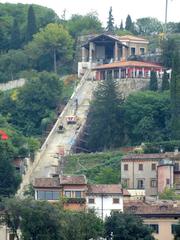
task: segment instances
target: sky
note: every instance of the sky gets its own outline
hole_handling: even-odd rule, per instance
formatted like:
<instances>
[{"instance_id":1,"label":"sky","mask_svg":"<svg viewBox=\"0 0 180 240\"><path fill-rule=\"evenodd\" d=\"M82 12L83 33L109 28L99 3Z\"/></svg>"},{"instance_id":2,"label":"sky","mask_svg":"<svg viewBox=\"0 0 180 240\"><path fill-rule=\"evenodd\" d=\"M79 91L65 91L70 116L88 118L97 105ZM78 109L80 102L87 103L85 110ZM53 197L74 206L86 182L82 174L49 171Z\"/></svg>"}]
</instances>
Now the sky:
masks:
<instances>
[{"instance_id":1,"label":"sky","mask_svg":"<svg viewBox=\"0 0 180 240\"><path fill-rule=\"evenodd\" d=\"M107 19L110 6L112 6L112 12L114 17L115 23L118 27L120 25L121 19L125 22L126 17L129 13L134 22L137 18L148 17L157 17L160 21L164 22L165 16L165 6L166 0L0 0L1 3L9 2L10 3L26 3L30 4L32 3L44 6L51 8L60 16L62 15L64 10L66 10L66 19L70 18L72 14L81 14L83 15L92 11L96 11L100 19L104 26L106 26ZM180 0L168 0L168 21L180 22Z\"/></svg>"}]
</instances>

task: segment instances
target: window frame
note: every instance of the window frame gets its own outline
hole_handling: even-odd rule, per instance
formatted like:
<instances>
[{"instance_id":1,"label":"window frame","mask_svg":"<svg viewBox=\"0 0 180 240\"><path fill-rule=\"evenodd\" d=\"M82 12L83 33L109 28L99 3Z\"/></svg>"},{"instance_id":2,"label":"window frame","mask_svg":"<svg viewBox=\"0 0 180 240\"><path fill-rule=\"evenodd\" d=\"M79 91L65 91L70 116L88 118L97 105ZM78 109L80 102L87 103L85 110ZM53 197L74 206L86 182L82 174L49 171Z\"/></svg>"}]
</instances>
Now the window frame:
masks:
<instances>
[{"instance_id":1,"label":"window frame","mask_svg":"<svg viewBox=\"0 0 180 240\"><path fill-rule=\"evenodd\" d=\"M120 199L117 197L113 197L113 204L120 204Z\"/></svg>"},{"instance_id":2,"label":"window frame","mask_svg":"<svg viewBox=\"0 0 180 240\"><path fill-rule=\"evenodd\" d=\"M156 170L156 163L152 163L151 166L151 170L154 171Z\"/></svg>"},{"instance_id":3,"label":"window frame","mask_svg":"<svg viewBox=\"0 0 180 240\"><path fill-rule=\"evenodd\" d=\"M92 198L88 198L88 204L95 204L95 199L91 197Z\"/></svg>"},{"instance_id":4,"label":"window frame","mask_svg":"<svg viewBox=\"0 0 180 240\"><path fill-rule=\"evenodd\" d=\"M143 171L143 167L144 168L142 163L139 163L138 165L138 169L139 171Z\"/></svg>"},{"instance_id":5,"label":"window frame","mask_svg":"<svg viewBox=\"0 0 180 240\"><path fill-rule=\"evenodd\" d=\"M128 165L129 164L124 164L124 171L128 171L128 167L129 169Z\"/></svg>"}]
</instances>

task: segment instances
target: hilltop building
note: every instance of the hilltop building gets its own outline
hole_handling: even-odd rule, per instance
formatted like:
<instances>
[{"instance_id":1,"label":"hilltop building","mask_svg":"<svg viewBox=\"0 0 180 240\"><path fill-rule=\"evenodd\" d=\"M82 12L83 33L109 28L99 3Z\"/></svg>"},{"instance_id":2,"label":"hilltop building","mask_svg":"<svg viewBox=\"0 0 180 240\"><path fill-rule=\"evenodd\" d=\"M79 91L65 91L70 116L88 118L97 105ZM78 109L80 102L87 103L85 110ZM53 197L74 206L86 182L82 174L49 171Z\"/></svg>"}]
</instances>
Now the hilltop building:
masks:
<instances>
[{"instance_id":1,"label":"hilltop building","mask_svg":"<svg viewBox=\"0 0 180 240\"><path fill-rule=\"evenodd\" d=\"M123 36L112 35L107 33L101 34L95 36L91 36L82 46L81 62L78 63L78 76L80 77L84 74L87 69L91 69L94 73L93 75L95 80L105 80L108 76L116 79L127 78L150 78L150 71L156 71L159 78L162 77L163 67L157 64L139 61L129 61L132 57L143 56L148 53L148 47L149 41L143 38L129 35Z\"/></svg>"}]
</instances>

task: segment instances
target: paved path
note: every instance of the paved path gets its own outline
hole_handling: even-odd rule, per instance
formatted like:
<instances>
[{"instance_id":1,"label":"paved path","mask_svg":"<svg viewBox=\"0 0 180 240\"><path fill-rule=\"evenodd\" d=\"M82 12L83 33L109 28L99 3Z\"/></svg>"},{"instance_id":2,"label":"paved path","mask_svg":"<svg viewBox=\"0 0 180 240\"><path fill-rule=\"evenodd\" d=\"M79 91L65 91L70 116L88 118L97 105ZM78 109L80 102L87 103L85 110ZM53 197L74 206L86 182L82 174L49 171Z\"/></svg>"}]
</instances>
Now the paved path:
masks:
<instances>
[{"instance_id":1,"label":"paved path","mask_svg":"<svg viewBox=\"0 0 180 240\"><path fill-rule=\"evenodd\" d=\"M78 85L76 89L71 98L65 107L54 126L46 140L37 154L35 159L32 165L28 169L26 173L23 177L22 182L17 194L21 196L27 185L31 182L38 177L49 177L56 172L59 162L59 153L63 150L66 156L70 153L71 149L83 126L85 124L90 102L92 98L92 94L98 83L91 81L86 81L89 73L87 72ZM74 114L75 108L75 102L78 98L78 107L77 112L78 120L78 124L70 125L66 124L66 116ZM58 128L61 123L65 128L65 133L58 133Z\"/></svg>"}]
</instances>

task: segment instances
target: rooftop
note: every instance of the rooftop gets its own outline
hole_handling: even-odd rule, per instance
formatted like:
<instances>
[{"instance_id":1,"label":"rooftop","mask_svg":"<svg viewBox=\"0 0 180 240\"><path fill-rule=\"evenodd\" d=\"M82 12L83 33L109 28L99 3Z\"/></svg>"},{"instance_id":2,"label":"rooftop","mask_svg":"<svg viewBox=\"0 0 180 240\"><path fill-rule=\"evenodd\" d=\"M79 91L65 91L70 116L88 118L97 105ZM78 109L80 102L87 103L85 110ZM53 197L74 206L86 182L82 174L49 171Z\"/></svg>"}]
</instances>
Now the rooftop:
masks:
<instances>
[{"instance_id":1,"label":"rooftop","mask_svg":"<svg viewBox=\"0 0 180 240\"><path fill-rule=\"evenodd\" d=\"M161 200L150 202L146 202L138 200L134 201L132 201L124 202L124 210L131 213L139 215L149 215L147 216L154 215L152 216L158 215L162 215L160 216L167 215L179 215L180 217L180 201L159 201Z\"/></svg>"},{"instance_id":2,"label":"rooftop","mask_svg":"<svg viewBox=\"0 0 180 240\"><path fill-rule=\"evenodd\" d=\"M131 160L129 161L134 160L160 160L166 158L173 158L175 157L174 152L170 152L166 153L161 153L145 154L129 154L122 157L122 161Z\"/></svg>"},{"instance_id":3,"label":"rooftop","mask_svg":"<svg viewBox=\"0 0 180 240\"><path fill-rule=\"evenodd\" d=\"M89 185L88 188L88 194L123 194L122 186L119 184L98 184L96 185L92 184L94 185Z\"/></svg>"},{"instance_id":4,"label":"rooftop","mask_svg":"<svg viewBox=\"0 0 180 240\"><path fill-rule=\"evenodd\" d=\"M87 180L85 176L86 175L78 175L80 176L76 175L62 175L64 176L60 176L60 184L64 185L68 184L66 185L82 185L87 184Z\"/></svg>"},{"instance_id":5,"label":"rooftop","mask_svg":"<svg viewBox=\"0 0 180 240\"><path fill-rule=\"evenodd\" d=\"M116 62L112 62L114 63L100 65L94 68L94 70L107 69L115 68L128 67L142 67L157 68L163 68L162 66L154 63L143 62L137 61L120 61Z\"/></svg>"},{"instance_id":6,"label":"rooftop","mask_svg":"<svg viewBox=\"0 0 180 240\"><path fill-rule=\"evenodd\" d=\"M60 188L60 185L59 178L36 178L34 183L34 187L43 188Z\"/></svg>"}]
</instances>

